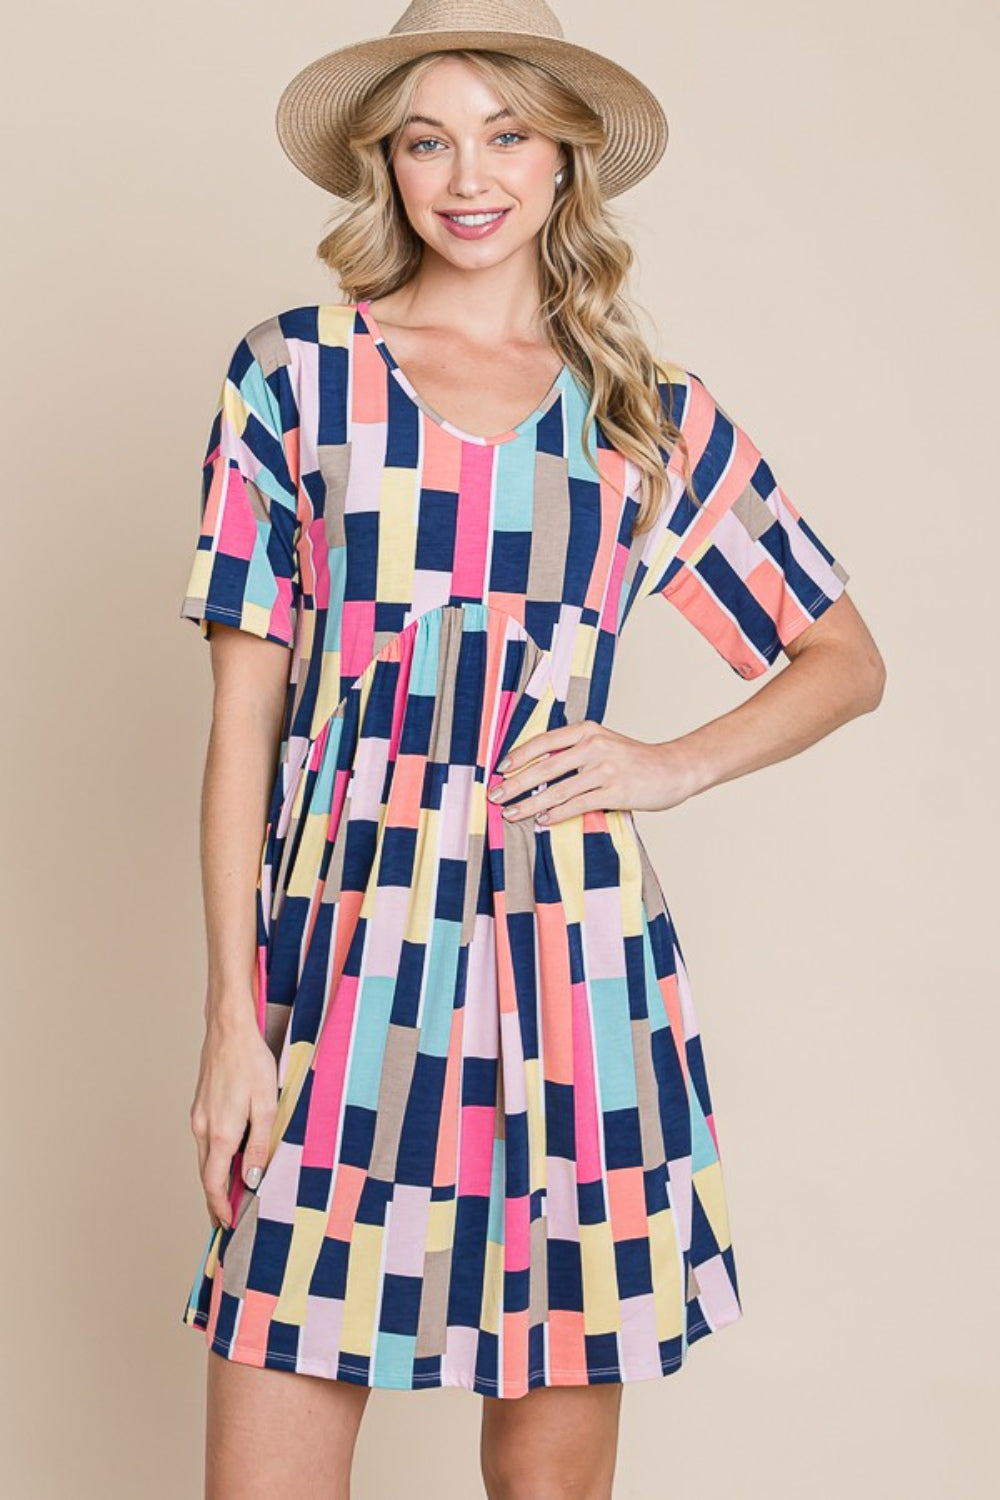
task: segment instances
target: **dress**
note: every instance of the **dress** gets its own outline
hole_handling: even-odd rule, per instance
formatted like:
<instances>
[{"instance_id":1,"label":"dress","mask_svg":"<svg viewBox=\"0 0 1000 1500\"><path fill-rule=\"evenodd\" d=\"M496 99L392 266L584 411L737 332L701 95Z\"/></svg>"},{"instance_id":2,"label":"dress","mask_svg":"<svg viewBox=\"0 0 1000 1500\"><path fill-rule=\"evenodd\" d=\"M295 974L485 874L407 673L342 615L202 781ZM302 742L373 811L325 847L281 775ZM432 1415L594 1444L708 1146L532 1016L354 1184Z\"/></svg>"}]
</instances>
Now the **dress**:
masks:
<instances>
[{"instance_id":1,"label":"dress","mask_svg":"<svg viewBox=\"0 0 1000 1500\"><path fill-rule=\"evenodd\" d=\"M514 1398L537 1386L635 1381L676 1371L693 1342L742 1316L723 1178L699 1029L677 932L630 810L595 811L557 823L509 822L487 796L505 752L551 727L604 715L618 635L637 602L655 593L671 601L742 678L755 679L841 593L848 576L776 482L764 457L693 372L661 362L661 395L687 438L701 511L683 493L679 451L665 453L670 495L652 531L630 539L639 471L594 427L584 456L585 394L566 365L531 415L499 437L469 436L431 410L396 363L366 302L294 307L257 324L240 339L226 373L204 460L201 529L181 613L209 636L213 620L230 623L291 649L288 699L257 884L257 1020L278 1062L279 1104L265 1172L256 1191L242 1184L240 1150L230 1172L231 1229L210 1231L182 1318L227 1358L398 1390L453 1386Z\"/></svg>"}]
</instances>

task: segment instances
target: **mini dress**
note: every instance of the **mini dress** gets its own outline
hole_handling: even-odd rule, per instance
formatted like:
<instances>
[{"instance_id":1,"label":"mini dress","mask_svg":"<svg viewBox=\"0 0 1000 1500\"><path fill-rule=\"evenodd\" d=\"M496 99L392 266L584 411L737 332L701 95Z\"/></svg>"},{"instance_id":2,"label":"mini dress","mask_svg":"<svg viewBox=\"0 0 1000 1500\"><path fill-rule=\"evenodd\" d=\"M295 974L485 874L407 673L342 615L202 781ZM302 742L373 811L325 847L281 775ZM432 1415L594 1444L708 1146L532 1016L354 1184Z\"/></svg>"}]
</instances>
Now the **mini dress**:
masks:
<instances>
[{"instance_id":1,"label":"mini dress","mask_svg":"<svg viewBox=\"0 0 1000 1500\"><path fill-rule=\"evenodd\" d=\"M587 393L565 363L538 407L507 432L488 438L465 432L429 407L395 360L367 302L297 306L261 321L239 339L224 376L203 462L200 526L180 614L208 636L219 621L288 648L289 686L256 886L256 1021L277 1062L278 1108L263 1176L254 1190L241 1181L243 1139L230 1167L231 1227L209 1230L181 1318L228 1359L398 1390L454 1386L514 1399L535 1387L643 1380L678 1370L691 1344L742 1316L720 1151L698 1021L682 949L661 885L629 810L591 810L547 826L529 816L510 822L488 797L506 752L557 726L604 718L619 634L637 606L653 595L671 602L741 678L756 679L841 593L849 576L781 487L761 452L692 371L658 361L660 397L687 440L699 508L685 491L680 444L662 450L669 490L653 528L632 538L640 472L595 423L584 442ZM658 650L650 690L669 691L669 660Z\"/></svg>"}]
</instances>

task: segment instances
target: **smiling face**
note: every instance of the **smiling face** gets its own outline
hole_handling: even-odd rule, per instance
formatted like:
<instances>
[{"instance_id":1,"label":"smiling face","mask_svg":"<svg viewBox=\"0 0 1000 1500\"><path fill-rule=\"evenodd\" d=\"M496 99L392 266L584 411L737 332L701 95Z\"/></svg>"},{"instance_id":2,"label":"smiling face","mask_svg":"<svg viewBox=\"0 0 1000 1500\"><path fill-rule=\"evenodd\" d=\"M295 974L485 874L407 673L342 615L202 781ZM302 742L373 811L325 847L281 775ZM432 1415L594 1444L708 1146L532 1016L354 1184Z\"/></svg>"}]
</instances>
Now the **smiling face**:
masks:
<instances>
[{"instance_id":1,"label":"smiling face","mask_svg":"<svg viewBox=\"0 0 1000 1500\"><path fill-rule=\"evenodd\" d=\"M426 246L454 265L465 269L495 265L519 252L535 251L535 240L550 211L557 188L554 175L566 162L558 142L539 133L508 109L489 83L463 58L443 58L433 64L419 82L408 118L392 154L392 167L409 222Z\"/></svg>"}]
</instances>

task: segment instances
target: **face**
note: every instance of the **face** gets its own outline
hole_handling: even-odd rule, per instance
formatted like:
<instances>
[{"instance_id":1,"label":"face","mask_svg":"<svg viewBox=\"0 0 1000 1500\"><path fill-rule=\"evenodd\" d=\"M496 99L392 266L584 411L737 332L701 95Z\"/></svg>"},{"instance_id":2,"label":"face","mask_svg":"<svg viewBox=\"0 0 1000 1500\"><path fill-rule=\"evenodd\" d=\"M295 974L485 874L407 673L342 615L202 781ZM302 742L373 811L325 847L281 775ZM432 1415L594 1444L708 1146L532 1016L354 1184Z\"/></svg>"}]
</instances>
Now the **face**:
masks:
<instances>
[{"instance_id":1,"label":"face","mask_svg":"<svg viewBox=\"0 0 1000 1500\"><path fill-rule=\"evenodd\" d=\"M557 188L554 175L566 162L559 143L536 132L508 109L489 84L464 59L448 58L436 62L421 79L407 122L391 160L407 216L425 245L459 268L479 268L495 264L530 248L549 214Z\"/></svg>"}]
</instances>

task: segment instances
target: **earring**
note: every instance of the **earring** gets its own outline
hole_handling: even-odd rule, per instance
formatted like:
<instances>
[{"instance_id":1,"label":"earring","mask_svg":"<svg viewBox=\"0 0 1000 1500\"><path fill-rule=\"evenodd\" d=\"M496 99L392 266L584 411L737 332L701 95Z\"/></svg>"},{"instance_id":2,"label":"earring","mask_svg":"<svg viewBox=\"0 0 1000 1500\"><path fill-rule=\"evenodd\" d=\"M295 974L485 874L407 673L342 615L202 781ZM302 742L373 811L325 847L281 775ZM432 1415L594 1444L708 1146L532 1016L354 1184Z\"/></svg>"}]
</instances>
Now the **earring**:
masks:
<instances>
[{"instance_id":1,"label":"earring","mask_svg":"<svg viewBox=\"0 0 1000 1500\"><path fill-rule=\"evenodd\" d=\"M561 169L555 173L555 177L554 179L557 186L561 186L564 178L564 171Z\"/></svg>"}]
</instances>

